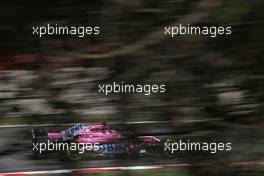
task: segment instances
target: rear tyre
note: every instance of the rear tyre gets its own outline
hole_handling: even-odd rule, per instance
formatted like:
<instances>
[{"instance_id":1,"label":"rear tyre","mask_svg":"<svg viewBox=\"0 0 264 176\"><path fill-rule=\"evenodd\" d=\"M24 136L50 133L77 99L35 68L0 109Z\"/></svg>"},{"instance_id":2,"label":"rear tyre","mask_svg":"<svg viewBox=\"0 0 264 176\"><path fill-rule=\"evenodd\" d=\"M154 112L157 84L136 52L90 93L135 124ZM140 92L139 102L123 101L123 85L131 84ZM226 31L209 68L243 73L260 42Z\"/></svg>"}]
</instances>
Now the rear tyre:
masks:
<instances>
[{"instance_id":1,"label":"rear tyre","mask_svg":"<svg viewBox=\"0 0 264 176\"><path fill-rule=\"evenodd\" d=\"M40 144L42 144L47 143L48 137L47 131L43 129L34 129L30 132L32 132L32 142L31 147L33 155L33 159L42 159L44 157L45 153L46 152L40 152Z\"/></svg>"}]
</instances>

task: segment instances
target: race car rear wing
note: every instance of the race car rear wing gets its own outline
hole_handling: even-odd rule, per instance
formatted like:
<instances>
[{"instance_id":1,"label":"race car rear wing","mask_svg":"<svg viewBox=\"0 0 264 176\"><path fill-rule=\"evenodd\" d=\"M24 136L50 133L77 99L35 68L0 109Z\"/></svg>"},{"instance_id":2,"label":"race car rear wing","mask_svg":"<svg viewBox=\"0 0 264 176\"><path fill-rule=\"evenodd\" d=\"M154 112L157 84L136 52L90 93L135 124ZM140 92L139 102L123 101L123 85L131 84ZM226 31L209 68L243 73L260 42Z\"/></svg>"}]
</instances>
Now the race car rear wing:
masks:
<instances>
[{"instance_id":1,"label":"race car rear wing","mask_svg":"<svg viewBox=\"0 0 264 176\"><path fill-rule=\"evenodd\" d=\"M31 131L32 137L33 139L43 137L47 137L48 135L47 131L44 129L32 129Z\"/></svg>"}]
</instances>

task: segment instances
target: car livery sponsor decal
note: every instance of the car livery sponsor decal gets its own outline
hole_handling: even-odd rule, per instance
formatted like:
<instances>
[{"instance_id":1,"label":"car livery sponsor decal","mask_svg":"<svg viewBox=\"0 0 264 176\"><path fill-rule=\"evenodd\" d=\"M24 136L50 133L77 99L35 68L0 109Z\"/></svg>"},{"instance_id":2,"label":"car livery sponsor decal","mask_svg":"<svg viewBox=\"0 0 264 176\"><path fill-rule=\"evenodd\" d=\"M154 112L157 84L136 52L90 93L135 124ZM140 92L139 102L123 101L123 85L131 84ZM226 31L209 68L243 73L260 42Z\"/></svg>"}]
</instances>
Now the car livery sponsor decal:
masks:
<instances>
[{"instance_id":1,"label":"car livery sponsor decal","mask_svg":"<svg viewBox=\"0 0 264 176\"><path fill-rule=\"evenodd\" d=\"M116 143L112 144L99 144L99 151L103 153L112 153L119 152L123 152L127 151L129 144L127 143Z\"/></svg>"},{"instance_id":2,"label":"car livery sponsor decal","mask_svg":"<svg viewBox=\"0 0 264 176\"><path fill-rule=\"evenodd\" d=\"M62 134L63 140L67 140L70 139L80 132L84 127L84 125L82 124L76 124L76 125L70 128L66 129L66 130L61 132Z\"/></svg>"}]
</instances>

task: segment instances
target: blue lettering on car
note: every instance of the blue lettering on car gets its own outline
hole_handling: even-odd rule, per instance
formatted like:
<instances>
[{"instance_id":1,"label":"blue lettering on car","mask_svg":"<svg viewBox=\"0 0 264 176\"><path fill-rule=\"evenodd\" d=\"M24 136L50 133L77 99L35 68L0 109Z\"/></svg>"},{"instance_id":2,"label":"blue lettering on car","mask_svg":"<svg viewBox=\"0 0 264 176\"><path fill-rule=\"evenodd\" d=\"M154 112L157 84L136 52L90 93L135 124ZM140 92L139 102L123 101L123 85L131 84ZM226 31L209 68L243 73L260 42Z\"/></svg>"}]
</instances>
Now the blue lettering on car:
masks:
<instances>
[{"instance_id":1,"label":"blue lettering on car","mask_svg":"<svg viewBox=\"0 0 264 176\"><path fill-rule=\"evenodd\" d=\"M71 134L74 134L74 132L77 132L83 128L83 126L84 125L81 124L77 125L71 128L70 131L71 129Z\"/></svg>"},{"instance_id":2,"label":"blue lettering on car","mask_svg":"<svg viewBox=\"0 0 264 176\"><path fill-rule=\"evenodd\" d=\"M127 145L129 144L125 143L116 143L114 144L100 144L99 146L99 150L102 152L116 152L125 151L127 149Z\"/></svg>"}]
</instances>

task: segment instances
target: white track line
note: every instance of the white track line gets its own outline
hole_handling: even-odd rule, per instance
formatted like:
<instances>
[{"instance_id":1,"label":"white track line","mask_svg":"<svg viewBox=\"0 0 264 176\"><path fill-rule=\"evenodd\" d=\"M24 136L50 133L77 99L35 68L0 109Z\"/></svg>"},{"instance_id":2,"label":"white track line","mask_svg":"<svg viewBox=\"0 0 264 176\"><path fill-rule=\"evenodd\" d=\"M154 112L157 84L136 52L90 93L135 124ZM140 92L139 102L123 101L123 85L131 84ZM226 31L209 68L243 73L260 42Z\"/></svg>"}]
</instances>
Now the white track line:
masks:
<instances>
[{"instance_id":1,"label":"white track line","mask_svg":"<svg viewBox=\"0 0 264 176\"><path fill-rule=\"evenodd\" d=\"M222 119L205 119L203 120L198 120L180 121L145 121L127 122L124 123L120 122L110 122L107 124L153 124L170 123L194 123L203 122L214 121L218 121ZM13 128L30 127L43 127L60 126L69 126L77 124L75 123L65 123L59 124L53 123L55 124L29 124L11 125L0 125L0 128Z\"/></svg>"}]
</instances>

